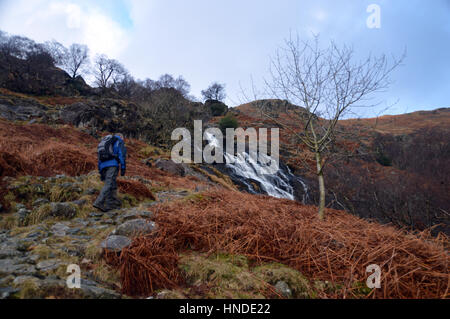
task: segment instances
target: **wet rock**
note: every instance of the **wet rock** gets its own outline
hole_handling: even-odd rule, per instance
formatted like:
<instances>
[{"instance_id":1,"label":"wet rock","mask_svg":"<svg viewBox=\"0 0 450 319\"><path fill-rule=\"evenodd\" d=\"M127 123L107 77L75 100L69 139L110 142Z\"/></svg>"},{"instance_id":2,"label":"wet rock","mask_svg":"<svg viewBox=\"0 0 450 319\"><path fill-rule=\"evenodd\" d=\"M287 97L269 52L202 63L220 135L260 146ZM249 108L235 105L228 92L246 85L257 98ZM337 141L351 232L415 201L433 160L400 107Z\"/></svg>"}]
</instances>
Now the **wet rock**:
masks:
<instances>
[{"instance_id":1,"label":"wet rock","mask_svg":"<svg viewBox=\"0 0 450 319\"><path fill-rule=\"evenodd\" d=\"M101 243L101 248L105 249L106 250L115 252L119 252L124 248L130 245L132 243L131 242L130 238L124 236L116 235L110 235L106 240Z\"/></svg>"},{"instance_id":2,"label":"wet rock","mask_svg":"<svg viewBox=\"0 0 450 319\"><path fill-rule=\"evenodd\" d=\"M286 298L291 298L292 296L292 292L290 288L286 282L282 281L278 281L275 285L275 290Z\"/></svg>"},{"instance_id":3,"label":"wet rock","mask_svg":"<svg viewBox=\"0 0 450 319\"><path fill-rule=\"evenodd\" d=\"M126 222L118 226L115 232L116 235L131 236L135 236L147 234L151 232L156 228L156 224L154 222L143 220L145 219L135 219Z\"/></svg>"}]
</instances>

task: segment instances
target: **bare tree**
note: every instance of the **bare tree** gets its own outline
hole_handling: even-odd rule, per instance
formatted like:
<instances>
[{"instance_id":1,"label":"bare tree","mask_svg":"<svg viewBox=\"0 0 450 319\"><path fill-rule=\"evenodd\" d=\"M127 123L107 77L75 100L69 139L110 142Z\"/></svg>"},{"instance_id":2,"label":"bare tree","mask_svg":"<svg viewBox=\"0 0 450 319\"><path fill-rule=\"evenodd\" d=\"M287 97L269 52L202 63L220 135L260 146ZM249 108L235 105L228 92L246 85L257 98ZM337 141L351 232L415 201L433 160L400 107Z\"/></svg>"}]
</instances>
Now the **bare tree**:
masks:
<instances>
[{"instance_id":1,"label":"bare tree","mask_svg":"<svg viewBox=\"0 0 450 319\"><path fill-rule=\"evenodd\" d=\"M390 84L390 75L395 68L399 66L404 56L391 62L383 55L376 57L370 56L361 61L355 59L354 50L348 46L339 47L333 42L326 48L320 48L318 36L314 41L303 41L298 37L286 40L284 48L280 49L271 61L271 78L265 81L267 92L273 96L281 99L285 99L291 104L301 106L284 112L289 113L287 122L274 117L268 110L261 109L262 114L291 132L300 143L306 146L314 156L315 168L319 186L319 218L324 219L326 188L325 190L324 168L336 149L336 138L340 132L337 126L339 120L358 106L375 106L376 104L364 105L373 99L373 94L387 89Z\"/></svg>"},{"instance_id":2,"label":"bare tree","mask_svg":"<svg viewBox=\"0 0 450 319\"><path fill-rule=\"evenodd\" d=\"M220 83L214 82L205 90L201 91L202 97L206 100L214 100L223 101L226 97L225 89L225 85Z\"/></svg>"},{"instance_id":3,"label":"bare tree","mask_svg":"<svg viewBox=\"0 0 450 319\"><path fill-rule=\"evenodd\" d=\"M160 77L157 82L152 81L153 89L170 88L172 88L178 91L185 97L187 97L190 91L191 85L181 76L175 79L172 75L168 74L165 74L160 76Z\"/></svg>"},{"instance_id":4,"label":"bare tree","mask_svg":"<svg viewBox=\"0 0 450 319\"><path fill-rule=\"evenodd\" d=\"M110 87L115 83L117 83L124 78L127 73L126 69L118 61L113 59L109 59L106 55L98 55L95 60L95 79L96 83L99 87L104 89Z\"/></svg>"},{"instance_id":5,"label":"bare tree","mask_svg":"<svg viewBox=\"0 0 450 319\"><path fill-rule=\"evenodd\" d=\"M70 73L73 78L77 77L81 71L84 71L89 65L89 50L87 46L75 43L70 46L68 50L68 54L65 60L65 65L67 69Z\"/></svg>"}]
</instances>

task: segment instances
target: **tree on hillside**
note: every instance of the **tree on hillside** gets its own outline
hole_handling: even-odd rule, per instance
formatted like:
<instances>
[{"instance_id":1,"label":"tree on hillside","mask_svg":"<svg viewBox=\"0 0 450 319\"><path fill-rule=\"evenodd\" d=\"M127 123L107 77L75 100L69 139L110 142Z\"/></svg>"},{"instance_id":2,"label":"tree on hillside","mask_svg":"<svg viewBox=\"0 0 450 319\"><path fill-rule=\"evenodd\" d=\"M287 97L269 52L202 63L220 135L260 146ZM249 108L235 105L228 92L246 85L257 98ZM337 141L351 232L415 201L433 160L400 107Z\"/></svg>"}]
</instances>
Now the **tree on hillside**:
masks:
<instances>
[{"instance_id":1,"label":"tree on hillside","mask_svg":"<svg viewBox=\"0 0 450 319\"><path fill-rule=\"evenodd\" d=\"M65 61L65 66L72 78L75 78L83 71L89 66L89 48L85 45L73 43L69 48Z\"/></svg>"},{"instance_id":2,"label":"tree on hillside","mask_svg":"<svg viewBox=\"0 0 450 319\"><path fill-rule=\"evenodd\" d=\"M154 80L152 84L148 83L151 85L153 84L153 89L170 88L172 88L178 91L185 97L187 97L190 91L191 85L181 76L175 79L172 75L168 74L163 74L165 75L161 75L158 81L154 82Z\"/></svg>"},{"instance_id":3,"label":"tree on hillside","mask_svg":"<svg viewBox=\"0 0 450 319\"><path fill-rule=\"evenodd\" d=\"M362 106L373 98L373 94L388 89L390 82L390 76L393 70L399 66L404 57L390 62L385 55L374 57L370 55L364 60L355 59L353 49L347 46L339 47L334 43L324 48L320 48L318 36L314 41L302 41L297 37L286 40L284 48L280 49L271 60L271 79L265 80L267 93L278 98L287 100L290 104L301 106L295 109L283 111L288 115L285 120L273 117L269 110L261 110L262 114L292 133L300 144L304 145L314 156L315 168L319 186L319 218L324 219L326 188L325 190L324 168L337 149L336 142L337 138L341 132L338 128L338 120L350 112L356 107Z\"/></svg>"},{"instance_id":4,"label":"tree on hillside","mask_svg":"<svg viewBox=\"0 0 450 319\"><path fill-rule=\"evenodd\" d=\"M220 83L214 82L205 90L201 91L202 97L203 95L204 100L212 100L223 101L226 97L225 89L225 85Z\"/></svg>"},{"instance_id":5,"label":"tree on hillside","mask_svg":"<svg viewBox=\"0 0 450 319\"><path fill-rule=\"evenodd\" d=\"M128 73L122 64L117 61L118 60L110 59L105 55L98 55L95 60L95 68L94 72L95 76L95 81L98 86L103 89L108 88L117 83L121 81Z\"/></svg>"}]
</instances>

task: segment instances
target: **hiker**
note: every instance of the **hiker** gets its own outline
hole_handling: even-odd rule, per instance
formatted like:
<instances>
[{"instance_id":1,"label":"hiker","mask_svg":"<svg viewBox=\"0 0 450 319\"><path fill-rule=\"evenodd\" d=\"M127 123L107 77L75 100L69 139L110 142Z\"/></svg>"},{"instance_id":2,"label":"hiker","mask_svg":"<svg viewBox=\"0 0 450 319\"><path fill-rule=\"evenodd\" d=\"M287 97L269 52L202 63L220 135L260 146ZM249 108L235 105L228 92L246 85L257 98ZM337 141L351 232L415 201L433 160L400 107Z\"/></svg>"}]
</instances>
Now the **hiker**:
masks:
<instances>
[{"instance_id":1,"label":"hiker","mask_svg":"<svg viewBox=\"0 0 450 319\"><path fill-rule=\"evenodd\" d=\"M107 135L102 139L98 146L98 169L102 180L105 184L93 205L96 208L104 212L119 208L121 207L121 202L117 195L117 181L116 181L119 171L119 164L120 166L121 176L124 176L126 171L126 155L127 151L124 143L124 139L122 134Z\"/></svg>"}]
</instances>

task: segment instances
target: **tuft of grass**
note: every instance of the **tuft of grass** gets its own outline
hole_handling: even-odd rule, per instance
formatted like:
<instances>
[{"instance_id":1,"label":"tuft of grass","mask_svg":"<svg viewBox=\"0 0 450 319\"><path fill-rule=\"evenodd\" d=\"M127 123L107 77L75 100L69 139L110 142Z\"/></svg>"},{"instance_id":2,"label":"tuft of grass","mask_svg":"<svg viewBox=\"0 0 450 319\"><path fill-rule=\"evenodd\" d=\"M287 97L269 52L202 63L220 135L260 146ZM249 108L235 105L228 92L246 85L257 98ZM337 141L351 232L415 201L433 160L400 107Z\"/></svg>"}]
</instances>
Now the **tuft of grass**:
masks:
<instances>
[{"instance_id":1,"label":"tuft of grass","mask_svg":"<svg viewBox=\"0 0 450 319\"><path fill-rule=\"evenodd\" d=\"M11 215L7 216L5 216L0 222L0 229L11 230L14 228L18 226L18 222L15 216Z\"/></svg>"},{"instance_id":2,"label":"tuft of grass","mask_svg":"<svg viewBox=\"0 0 450 319\"><path fill-rule=\"evenodd\" d=\"M34 225L39 223L50 217L51 209L51 205L49 204L45 204L34 210L31 213L27 218L26 223L28 225Z\"/></svg>"}]
</instances>

